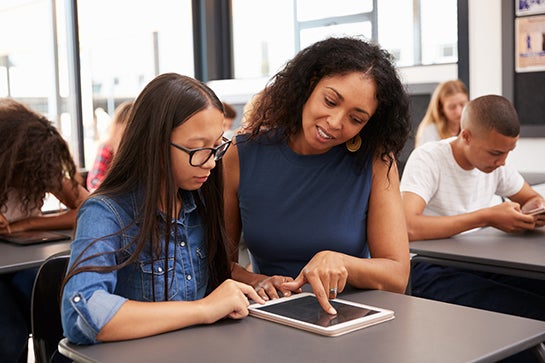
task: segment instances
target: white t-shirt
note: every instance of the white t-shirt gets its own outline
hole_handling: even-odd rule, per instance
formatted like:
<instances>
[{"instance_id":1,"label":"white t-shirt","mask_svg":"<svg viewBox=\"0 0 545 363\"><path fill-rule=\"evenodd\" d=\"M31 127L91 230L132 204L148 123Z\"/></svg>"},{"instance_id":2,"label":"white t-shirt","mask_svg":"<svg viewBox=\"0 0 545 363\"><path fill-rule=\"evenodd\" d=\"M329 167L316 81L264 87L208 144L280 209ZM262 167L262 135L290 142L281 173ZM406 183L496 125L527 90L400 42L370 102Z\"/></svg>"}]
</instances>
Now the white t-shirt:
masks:
<instances>
[{"instance_id":1,"label":"white t-shirt","mask_svg":"<svg viewBox=\"0 0 545 363\"><path fill-rule=\"evenodd\" d=\"M470 212L497 204L498 198L495 196L508 197L514 195L522 189L524 180L515 168L507 164L487 174L477 169L467 170L462 169L455 160L450 144L456 137L428 143L415 149L409 157L404 169L400 186L401 192L411 192L420 196L426 202L425 215L438 216L449 216L462 214Z\"/></svg>"},{"instance_id":2,"label":"white t-shirt","mask_svg":"<svg viewBox=\"0 0 545 363\"><path fill-rule=\"evenodd\" d=\"M416 146L420 146L428 142L441 140L441 138L439 134L439 132L435 124L429 124L423 128L419 140L419 145Z\"/></svg>"}]
</instances>

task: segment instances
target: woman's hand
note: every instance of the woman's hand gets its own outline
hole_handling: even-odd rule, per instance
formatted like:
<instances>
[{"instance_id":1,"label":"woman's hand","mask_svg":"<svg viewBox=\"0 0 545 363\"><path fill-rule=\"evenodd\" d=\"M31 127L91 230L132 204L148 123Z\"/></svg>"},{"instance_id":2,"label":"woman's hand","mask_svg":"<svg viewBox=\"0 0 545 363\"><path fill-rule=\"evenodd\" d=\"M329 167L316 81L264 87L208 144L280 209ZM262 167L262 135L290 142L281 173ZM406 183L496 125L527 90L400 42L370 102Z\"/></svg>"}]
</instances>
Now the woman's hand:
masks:
<instances>
[{"instance_id":1,"label":"woman's hand","mask_svg":"<svg viewBox=\"0 0 545 363\"><path fill-rule=\"evenodd\" d=\"M219 286L201 301L205 310L205 316L207 316L206 323L213 323L225 317L236 319L242 319L248 315L248 310L249 302L248 298L262 304L265 302L250 285L228 279Z\"/></svg>"},{"instance_id":2,"label":"woman's hand","mask_svg":"<svg viewBox=\"0 0 545 363\"><path fill-rule=\"evenodd\" d=\"M338 293L342 292L347 284L348 272L345 265L343 254L331 251L321 251L315 255L303 269L294 281L284 283L283 287L292 291L299 289L306 283L310 284L315 295L319 303L325 311L331 314L336 314L336 312L329 302L329 299L334 299Z\"/></svg>"}]
</instances>

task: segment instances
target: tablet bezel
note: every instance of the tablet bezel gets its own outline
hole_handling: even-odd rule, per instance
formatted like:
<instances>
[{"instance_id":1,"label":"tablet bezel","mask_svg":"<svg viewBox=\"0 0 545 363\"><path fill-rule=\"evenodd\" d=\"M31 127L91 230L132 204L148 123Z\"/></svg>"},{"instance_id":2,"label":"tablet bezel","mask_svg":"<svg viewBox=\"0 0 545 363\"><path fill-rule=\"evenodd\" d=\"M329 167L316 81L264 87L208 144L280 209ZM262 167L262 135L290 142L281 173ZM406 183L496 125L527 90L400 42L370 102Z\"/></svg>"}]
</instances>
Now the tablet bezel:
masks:
<instances>
[{"instance_id":1,"label":"tablet bezel","mask_svg":"<svg viewBox=\"0 0 545 363\"><path fill-rule=\"evenodd\" d=\"M263 307L289 302L309 296L315 297L314 293L305 292L268 301L264 304L260 304L256 303L252 304L248 307L250 315L256 317L308 331L330 337L337 336L380 323L394 318L394 312L390 310L337 298L332 300L338 303L359 307L364 309L377 311L376 313L367 316L356 318L352 320L325 327L271 312L262 310Z\"/></svg>"}]
</instances>

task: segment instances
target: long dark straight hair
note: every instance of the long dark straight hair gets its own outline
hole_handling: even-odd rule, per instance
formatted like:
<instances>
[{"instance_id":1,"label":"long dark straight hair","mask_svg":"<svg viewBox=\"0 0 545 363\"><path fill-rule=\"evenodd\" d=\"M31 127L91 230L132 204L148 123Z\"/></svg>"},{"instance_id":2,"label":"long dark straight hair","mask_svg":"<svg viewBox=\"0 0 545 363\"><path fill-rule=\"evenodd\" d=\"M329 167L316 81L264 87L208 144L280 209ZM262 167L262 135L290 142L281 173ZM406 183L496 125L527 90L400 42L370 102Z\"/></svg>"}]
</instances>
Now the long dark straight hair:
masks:
<instances>
[{"instance_id":1,"label":"long dark straight hair","mask_svg":"<svg viewBox=\"0 0 545 363\"><path fill-rule=\"evenodd\" d=\"M138 234L132 242L135 246L135 252L127 259L114 266L78 266L97 256L82 257L85 250L76 259L66 277L65 282L75 274L85 271L111 272L133 263L144 249L148 248L153 259L163 256L167 263L170 234L176 227L170 222L178 217L175 214L175 203L179 192L171 166L170 141L172 131L198 112L212 106L223 112L222 104L213 91L201 82L192 78L172 73L167 73L157 77L148 84L135 101L123 136L109 172L95 194L113 197L138 190L143 190L143 202L137 214L140 227ZM230 276L230 269L225 246L226 239L223 215L223 189L221 161L218 161L209 178L199 190L192 192L205 228L205 242L207 250L209 277L208 290L213 289ZM159 225L157 217L157 207L164 202L166 218L166 225ZM165 300L168 299L167 279L165 279ZM167 242L161 245L161 236Z\"/></svg>"}]
</instances>

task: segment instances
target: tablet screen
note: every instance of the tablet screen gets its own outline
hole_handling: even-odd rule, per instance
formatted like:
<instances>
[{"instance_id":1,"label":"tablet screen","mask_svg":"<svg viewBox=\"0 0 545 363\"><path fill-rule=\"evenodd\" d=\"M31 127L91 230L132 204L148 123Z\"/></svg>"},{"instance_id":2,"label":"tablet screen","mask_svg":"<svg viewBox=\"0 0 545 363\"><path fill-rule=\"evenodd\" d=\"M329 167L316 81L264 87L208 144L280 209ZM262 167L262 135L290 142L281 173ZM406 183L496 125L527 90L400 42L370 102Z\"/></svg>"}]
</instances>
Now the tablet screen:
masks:
<instances>
[{"instance_id":1,"label":"tablet screen","mask_svg":"<svg viewBox=\"0 0 545 363\"><path fill-rule=\"evenodd\" d=\"M305 296L303 297L275 304L256 307L256 309L283 316L308 323L324 327L328 327L345 322L379 313L379 311L351 305L335 301L330 301L331 305L336 309L337 315L333 315L326 313L319 304L314 296Z\"/></svg>"}]
</instances>

